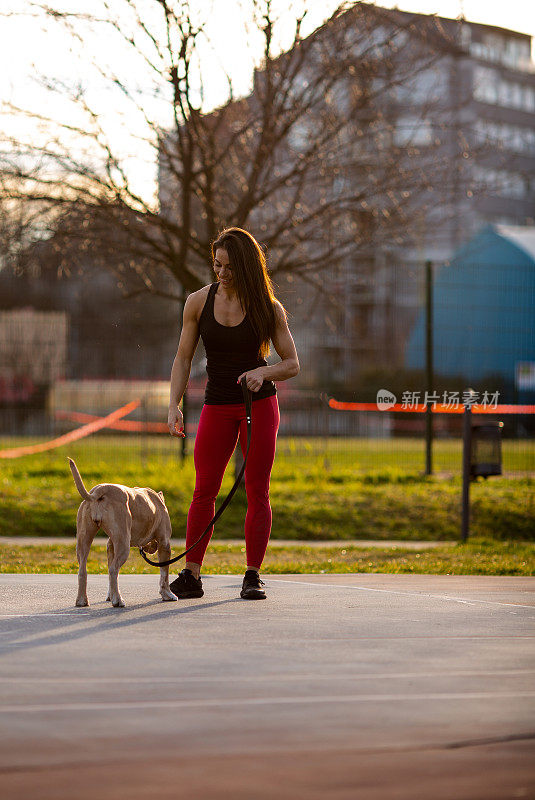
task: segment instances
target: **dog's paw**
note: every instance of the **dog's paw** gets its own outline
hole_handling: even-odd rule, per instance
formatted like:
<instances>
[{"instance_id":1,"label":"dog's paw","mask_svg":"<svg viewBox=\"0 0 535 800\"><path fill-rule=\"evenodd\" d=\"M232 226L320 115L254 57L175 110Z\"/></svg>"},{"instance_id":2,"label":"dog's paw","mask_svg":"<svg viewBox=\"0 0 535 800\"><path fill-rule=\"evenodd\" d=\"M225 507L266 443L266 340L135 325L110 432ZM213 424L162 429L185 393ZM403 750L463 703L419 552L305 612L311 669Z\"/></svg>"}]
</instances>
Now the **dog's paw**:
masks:
<instances>
[{"instance_id":1,"label":"dog's paw","mask_svg":"<svg viewBox=\"0 0 535 800\"><path fill-rule=\"evenodd\" d=\"M113 607L119 607L123 608L126 604L121 596L119 596L116 600L112 602Z\"/></svg>"},{"instance_id":2,"label":"dog's paw","mask_svg":"<svg viewBox=\"0 0 535 800\"><path fill-rule=\"evenodd\" d=\"M109 592L106 598L106 602L110 602L111 601L111 597Z\"/></svg>"},{"instance_id":3,"label":"dog's paw","mask_svg":"<svg viewBox=\"0 0 535 800\"><path fill-rule=\"evenodd\" d=\"M178 599L176 595L169 589L162 589L160 592L162 599L162 601L177 601Z\"/></svg>"},{"instance_id":4,"label":"dog's paw","mask_svg":"<svg viewBox=\"0 0 535 800\"><path fill-rule=\"evenodd\" d=\"M89 606L88 600L86 596L81 598L77 598L76 603L75 602L76 607L85 607Z\"/></svg>"}]
</instances>

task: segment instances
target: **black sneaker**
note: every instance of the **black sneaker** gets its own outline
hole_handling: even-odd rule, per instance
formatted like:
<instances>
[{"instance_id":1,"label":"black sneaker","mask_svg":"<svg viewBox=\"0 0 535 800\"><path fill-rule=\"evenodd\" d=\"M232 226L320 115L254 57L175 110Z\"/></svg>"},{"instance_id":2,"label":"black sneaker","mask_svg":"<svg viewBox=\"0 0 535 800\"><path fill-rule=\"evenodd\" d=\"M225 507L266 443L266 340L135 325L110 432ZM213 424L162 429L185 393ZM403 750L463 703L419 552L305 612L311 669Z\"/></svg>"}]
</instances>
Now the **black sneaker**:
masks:
<instances>
[{"instance_id":1,"label":"black sneaker","mask_svg":"<svg viewBox=\"0 0 535 800\"><path fill-rule=\"evenodd\" d=\"M255 570L246 570L243 581L242 589L240 595L244 599L266 599L266 593L259 587L265 585Z\"/></svg>"},{"instance_id":2,"label":"black sneaker","mask_svg":"<svg viewBox=\"0 0 535 800\"><path fill-rule=\"evenodd\" d=\"M194 598L201 597L205 594L202 588L202 580L195 578L191 570L184 568L179 574L177 578L170 584L171 591L179 598Z\"/></svg>"}]
</instances>

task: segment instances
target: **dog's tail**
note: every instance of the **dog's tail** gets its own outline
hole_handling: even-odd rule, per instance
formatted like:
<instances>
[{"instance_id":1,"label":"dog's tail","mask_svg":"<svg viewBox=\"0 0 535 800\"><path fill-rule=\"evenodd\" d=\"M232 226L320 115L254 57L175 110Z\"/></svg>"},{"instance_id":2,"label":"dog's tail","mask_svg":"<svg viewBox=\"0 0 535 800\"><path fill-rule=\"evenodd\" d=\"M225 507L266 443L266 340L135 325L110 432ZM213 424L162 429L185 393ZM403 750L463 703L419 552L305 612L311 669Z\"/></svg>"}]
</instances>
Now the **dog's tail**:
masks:
<instances>
[{"instance_id":1,"label":"dog's tail","mask_svg":"<svg viewBox=\"0 0 535 800\"><path fill-rule=\"evenodd\" d=\"M79 493L83 499L92 499L86 488L76 465L74 461L70 457L68 459L75 484Z\"/></svg>"}]
</instances>

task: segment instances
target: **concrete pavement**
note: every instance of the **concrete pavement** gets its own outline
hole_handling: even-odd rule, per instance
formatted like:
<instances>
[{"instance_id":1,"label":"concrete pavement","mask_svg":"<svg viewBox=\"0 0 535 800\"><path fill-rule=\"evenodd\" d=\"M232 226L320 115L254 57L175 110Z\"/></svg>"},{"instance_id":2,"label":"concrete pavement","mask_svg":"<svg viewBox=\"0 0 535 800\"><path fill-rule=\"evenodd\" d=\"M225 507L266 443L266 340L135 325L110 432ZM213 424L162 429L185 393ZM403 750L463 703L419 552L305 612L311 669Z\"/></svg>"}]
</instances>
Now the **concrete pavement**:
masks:
<instances>
[{"instance_id":1,"label":"concrete pavement","mask_svg":"<svg viewBox=\"0 0 535 800\"><path fill-rule=\"evenodd\" d=\"M432 800L490 800L535 797L535 578L362 574L264 576L268 600L252 602L239 599L241 576L203 576L204 598L161 604L155 575L120 575L120 586L128 608L115 610L105 603L107 576L88 576L89 609L75 609L76 575L0 575L0 646L1 796L11 799L116 798L280 798L389 800L396 797Z\"/></svg>"}]
</instances>

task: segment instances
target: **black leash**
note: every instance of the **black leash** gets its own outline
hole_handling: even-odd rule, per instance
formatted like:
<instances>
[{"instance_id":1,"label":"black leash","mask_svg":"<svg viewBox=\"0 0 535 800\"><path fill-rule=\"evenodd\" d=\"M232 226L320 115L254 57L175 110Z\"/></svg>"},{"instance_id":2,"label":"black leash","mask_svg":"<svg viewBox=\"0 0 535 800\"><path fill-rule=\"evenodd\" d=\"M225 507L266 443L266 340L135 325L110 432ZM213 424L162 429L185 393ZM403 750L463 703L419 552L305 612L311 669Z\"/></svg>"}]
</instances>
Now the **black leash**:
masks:
<instances>
[{"instance_id":1,"label":"black leash","mask_svg":"<svg viewBox=\"0 0 535 800\"><path fill-rule=\"evenodd\" d=\"M140 554L147 563L156 567L162 567L170 565L182 558L197 545L219 518L230 502L240 483L244 473L250 446L251 436L252 406L252 396L246 385L246 378L244 377L241 382L241 386L244 398L246 413L247 435L247 446L243 464L232 488L203 533L198 540L181 554L169 560L162 562L151 561L145 553L142 546L139 546Z\"/></svg>"}]
</instances>

